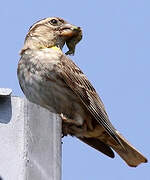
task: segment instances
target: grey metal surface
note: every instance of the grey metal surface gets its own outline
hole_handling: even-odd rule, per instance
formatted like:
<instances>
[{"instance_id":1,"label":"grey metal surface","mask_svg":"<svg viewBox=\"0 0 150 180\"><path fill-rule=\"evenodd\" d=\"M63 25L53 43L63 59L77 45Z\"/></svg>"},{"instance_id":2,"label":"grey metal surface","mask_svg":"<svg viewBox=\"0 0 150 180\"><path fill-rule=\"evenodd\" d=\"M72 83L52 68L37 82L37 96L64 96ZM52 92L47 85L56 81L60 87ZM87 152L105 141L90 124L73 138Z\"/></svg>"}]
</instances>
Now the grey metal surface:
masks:
<instances>
[{"instance_id":1,"label":"grey metal surface","mask_svg":"<svg viewBox=\"0 0 150 180\"><path fill-rule=\"evenodd\" d=\"M29 102L25 99L17 97L8 97L3 99L2 102L0 98L0 148L0 175L3 180L61 180L61 121L59 117L55 114L51 113L47 110Z\"/></svg>"}]
</instances>

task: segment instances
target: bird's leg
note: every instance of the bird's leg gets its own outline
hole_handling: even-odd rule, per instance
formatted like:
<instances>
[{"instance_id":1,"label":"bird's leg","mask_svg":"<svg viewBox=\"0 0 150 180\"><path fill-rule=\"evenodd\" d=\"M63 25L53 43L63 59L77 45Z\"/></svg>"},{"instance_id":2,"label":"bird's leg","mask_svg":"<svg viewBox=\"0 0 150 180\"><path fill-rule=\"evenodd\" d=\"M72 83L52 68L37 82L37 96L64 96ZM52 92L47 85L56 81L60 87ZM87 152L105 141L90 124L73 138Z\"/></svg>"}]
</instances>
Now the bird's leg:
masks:
<instances>
[{"instance_id":1,"label":"bird's leg","mask_svg":"<svg viewBox=\"0 0 150 180\"><path fill-rule=\"evenodd\" d=\"M62 122L62 139L65 135L66 137L69 133L68 129L68 125Z\"/></svg>"},{"instance_id":2,"label":"bird's leg","mask_svg":"<svg viewBox=\"0 0 150 180\"><path fill-rule=\"evenodd\" d=\"M62 122L68 124L68 125L72 125L81 126L80 122L77 121L66 117L62 114L64 113L61 113L60 116L62 120Z\"/></svg>"},{"instance_id":3,"label":"bird's leg","mask_svg":"<svg viewBox=\"0 0 150 180\"><path fill-rule=\"evenodd\" d=\"M76 120L75 120L65 117L61 112L60 116L62 120L62 139L65 135L66 136L69 134L73 136L74 135L77 133L79 135L81 135L87 131L87 124L85 123L81 124L81 122L79 122Z\"/></svg>"},{"instance_id":4,"label":"bird's leg","mask_svg":"<svg viewBox=\"0 0 150 180\"><path fill-rule=\"evenodd\" d=\"M70 130L70 128L68 127L75 125L75 126L79 126L80 124L76 121L68 118L63 115L63 113L61 113L60 116L62 120L62 139L65 135L66 136L71 133Z\"/></svg>"}]
</instances>

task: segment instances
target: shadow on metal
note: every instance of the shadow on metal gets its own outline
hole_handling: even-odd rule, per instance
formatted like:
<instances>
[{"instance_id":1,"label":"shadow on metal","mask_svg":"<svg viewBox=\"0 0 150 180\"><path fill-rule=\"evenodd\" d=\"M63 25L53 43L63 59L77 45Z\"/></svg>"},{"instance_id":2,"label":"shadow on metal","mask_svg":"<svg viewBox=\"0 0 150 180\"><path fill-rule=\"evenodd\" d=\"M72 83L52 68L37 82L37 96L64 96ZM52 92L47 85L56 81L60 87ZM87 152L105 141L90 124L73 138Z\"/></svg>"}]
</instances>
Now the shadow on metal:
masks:
<instances>
[{"instance_id":1,"label":"shadow on metal","mask_svg":"<svg viewBox=\"0 0 150 180\"><path fill-rule=\"evenodd\" d=\"M9 96L0 96L0 123L8 124L10 121L12 117L12 112L11 97Z\"/></svg>"}]
</instances>

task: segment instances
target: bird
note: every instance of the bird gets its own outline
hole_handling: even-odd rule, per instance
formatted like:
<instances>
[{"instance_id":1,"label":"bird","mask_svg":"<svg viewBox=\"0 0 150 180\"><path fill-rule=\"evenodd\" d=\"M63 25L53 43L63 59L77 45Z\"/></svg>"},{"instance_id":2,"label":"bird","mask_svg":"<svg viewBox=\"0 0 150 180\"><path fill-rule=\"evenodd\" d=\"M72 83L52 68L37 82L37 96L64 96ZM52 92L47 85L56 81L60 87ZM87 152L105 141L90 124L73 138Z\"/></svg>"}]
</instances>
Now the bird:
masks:
<instances>
[{"instance_id":1,"label":"bird","mask_svg":"<svg viewBox=\"0 0 150 180\"><path fill-rule=\"evenodd\" d=\"M38 21L31 26L25 38L24 45L20 52L21 57L18 64L17 73L20 86L23 92L28 100L47 109L51 112L57 113L61 117L62 123L62 132L63 136L71 135L106 155L111 158L115 157L114 151L131 167L135 167L142 163L146 163L147 159L123 137L119 131L115 129L115 128L110 121L102 101L95 89L80 68L73 62L69 56L74 54L76 46L81 40L83 35L81 27L76 26L61 18L57 17L48 17ZM64 45L68 46L68 51L64 54L63 49Z\"/></svg>"}]
</instances>

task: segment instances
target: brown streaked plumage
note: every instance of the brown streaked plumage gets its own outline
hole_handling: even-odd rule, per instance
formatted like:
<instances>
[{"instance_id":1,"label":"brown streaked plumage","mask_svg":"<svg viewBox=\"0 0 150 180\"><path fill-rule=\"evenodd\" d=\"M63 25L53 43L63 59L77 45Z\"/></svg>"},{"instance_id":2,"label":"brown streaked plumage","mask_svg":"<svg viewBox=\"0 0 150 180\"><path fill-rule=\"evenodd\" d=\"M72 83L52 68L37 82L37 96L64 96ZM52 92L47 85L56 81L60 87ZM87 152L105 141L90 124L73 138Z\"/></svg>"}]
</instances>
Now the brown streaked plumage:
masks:
<instances>
[{"instance_id":1,"label":"brown streaked plumage","mask_svg":"<svg viewBox=\"0 0 150 180\"><path fill-rule=\"evenodd\" d=\"M147 159L130 144L126 141L122 135L114 128L109 119L102 102L96 91L84 74L75 64L71 59L62 52L62 49L65 43L70 50L65 54L74 54L76 44L82 39L82 32L80 28L70 24L61 18L51 17L53 18L47 18L37 22L30 28L25 40L24 46L21 52L21 58L18 65L18 77L20 85L25 95L30 101L48 109L53 112L60 114L63 122L63 134L75 136L84 142L101 152L112 158L114 157L113 149L114 149L129 166L135 167L143 162L147 162Z\"/></svg>"}]
</instances>

